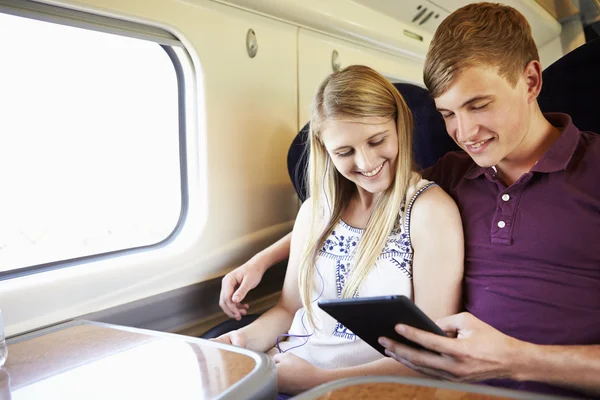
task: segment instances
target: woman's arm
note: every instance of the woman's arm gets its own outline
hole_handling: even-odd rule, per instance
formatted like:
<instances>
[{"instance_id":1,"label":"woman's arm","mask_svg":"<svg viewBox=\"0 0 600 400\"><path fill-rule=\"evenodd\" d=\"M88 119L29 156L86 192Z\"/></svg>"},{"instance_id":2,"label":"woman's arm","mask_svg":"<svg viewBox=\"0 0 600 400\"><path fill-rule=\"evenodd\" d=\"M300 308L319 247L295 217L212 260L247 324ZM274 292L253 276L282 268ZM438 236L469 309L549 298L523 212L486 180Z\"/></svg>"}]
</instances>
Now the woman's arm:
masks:
<instances>
[{"instance_id":1,"label":"woman's arm","mask_svg":"<svg viewBox=\"0 0 600 400\"><path fill-rule=\"evenodd\" d=\"M248 292L256 287L260 282L266 270L289 257L292 232L285 236L270 246L258 253L244 264L224 276L221 289L219 305L228 316L235 319L240 320L242 315L247 315L248 304L241 303Z\"/></svg>"},{"instance_id":2,"label":"woman's arm","mask_svg":"<svg viewBox=\"0 0 600 400\"><path fill-rule=\"evenodd\" d=\"M440 187L434 186L423 192L416 200L412 209L410 224L412 246L414 250L413 267L413 284L415 304L434 321L442 317L454 314L460 311L462 298L461 294L464 265L464 239L461 218L457 207L453 200Z\"/></svg>"},{"instance_id":3,"label":"woman's arm","mask_svg":"<svg viewBox=\"0 0 600 400\"><path fill-rule=\"evenodd\" d=\"M288 394L296 394L312 388L321 384L344 378L374 375L424 376L406 367L392 359L382 359L368 363L352 367L333 369L323 369L315 366L294 354L286 353L275 354L273 358L277 366L278 378L277 376L278 391Z\"/></svg>"},{"instance_id":4,"label":"woman's arm","mask_svg":"<svg viewBox=\"0 0 600 400\"><path fill-rule=\"evenodd\" d=\"M295 313L302 306L298 282L298 275L301 253L307 238L310 222L310 204L307 200L300 209L291 236L290 255L282 292L281 296L276 306L264 314L251 324L241 329L221 336L216 340L238 345L257 351L265 352L274 346L279 335L287 332L291 325Z\"/></svg>"}]
</instances>

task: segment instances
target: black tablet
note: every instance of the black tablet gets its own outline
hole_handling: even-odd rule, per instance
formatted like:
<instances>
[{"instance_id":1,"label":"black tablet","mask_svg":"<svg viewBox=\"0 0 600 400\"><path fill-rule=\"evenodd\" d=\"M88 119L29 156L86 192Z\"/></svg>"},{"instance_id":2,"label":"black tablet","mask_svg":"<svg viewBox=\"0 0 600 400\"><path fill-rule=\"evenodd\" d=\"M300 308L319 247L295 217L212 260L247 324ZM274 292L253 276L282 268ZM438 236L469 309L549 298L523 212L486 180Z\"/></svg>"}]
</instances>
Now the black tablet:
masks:
<instances>
[{"instance_id":1,"label":"black tablet","mask_svg":"<svg viewBox=\"0 0 600 400\"><path fill-rule=\"evenodd\" d=\"M393 327L400 323L443 336L447 336L445 332L439 327L408 298L401 295L388 296L322 300L318 302L319 307L330 315L379 352L385 356L385 348L378 343L378 338L383 336L415 348L423 349L423 347L399 335Z\"/></svg>"}]
</instances>

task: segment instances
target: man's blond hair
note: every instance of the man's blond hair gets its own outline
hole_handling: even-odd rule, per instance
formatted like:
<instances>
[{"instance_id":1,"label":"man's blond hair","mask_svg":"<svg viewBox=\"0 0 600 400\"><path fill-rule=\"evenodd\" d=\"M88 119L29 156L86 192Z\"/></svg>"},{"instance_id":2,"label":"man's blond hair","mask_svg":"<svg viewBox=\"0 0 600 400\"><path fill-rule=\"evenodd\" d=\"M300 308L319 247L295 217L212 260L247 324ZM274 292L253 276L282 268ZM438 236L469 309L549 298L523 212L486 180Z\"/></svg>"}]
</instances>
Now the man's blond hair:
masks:
<instances>
[{"instance_id":1,"label":"man's blond hair","mask_svg":"<svg viewBox=\"0 0 600 400\"><path fill-rule=\"evenodd\" d=\"M445 93L459 74L467 68L475 66L488 66L497 67L499 75L505 77L511 85L515 85L519 76L530 61L539 59L537 48L532 37L530 26L525 17L512 7L493 3L482 2L467 5L457 10L445 19L436 30L426 57L424 72L424 82L434 99Z\"/></svg>"}]
</instances>

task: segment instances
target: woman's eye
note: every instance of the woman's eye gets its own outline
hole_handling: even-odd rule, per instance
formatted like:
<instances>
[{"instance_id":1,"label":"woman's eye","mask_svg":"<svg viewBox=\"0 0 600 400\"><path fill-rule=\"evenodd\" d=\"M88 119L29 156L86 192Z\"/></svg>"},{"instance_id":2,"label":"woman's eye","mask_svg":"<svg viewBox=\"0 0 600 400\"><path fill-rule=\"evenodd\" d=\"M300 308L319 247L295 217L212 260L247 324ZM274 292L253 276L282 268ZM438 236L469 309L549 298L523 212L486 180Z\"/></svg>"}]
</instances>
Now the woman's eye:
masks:
<instances>
[{"instance_id":1,"label":"woman's eye","mask_svg":"<svg viewBox=\"0 0 600 400\"><path fill-rule=\"evenodd\" d=\"M450 114L442 114L442 117L445 119L447 119L455 115L452 113L448 113Z\"/></svg>"},{"instance_id":2,"label":"woman's eye","mask_svg":"<svg viewBox=\"0 0 600 400\"><path fill-rule=\"evenodd\" d=\"M352 151L347 151L349 152L339 153L335 154L340 157L346 157L351 155L352 153Z\"/></svg>"},{"instance_id":3,"label":"woman's eye","mask_svg":"<svg viewBox=\"0 0 600 400\"><path fill-rule=\"evenodd\" d=\"M376 142L371 143L371 146L377 146L382 144L385 140L385 138L382 139Z\"/></svg>"}]
</instances>

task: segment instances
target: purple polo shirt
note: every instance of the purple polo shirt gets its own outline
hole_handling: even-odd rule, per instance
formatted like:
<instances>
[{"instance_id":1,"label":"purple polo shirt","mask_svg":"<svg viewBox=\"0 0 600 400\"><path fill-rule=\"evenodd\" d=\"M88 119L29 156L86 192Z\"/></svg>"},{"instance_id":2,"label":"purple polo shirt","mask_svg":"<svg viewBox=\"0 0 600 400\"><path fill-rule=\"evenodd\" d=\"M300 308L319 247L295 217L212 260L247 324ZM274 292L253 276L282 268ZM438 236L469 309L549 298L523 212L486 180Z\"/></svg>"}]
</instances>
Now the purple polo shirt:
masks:
<instances>
[{"instance_id":1,"label":"purple polo shirt","mask_svg":"<svg viewBox=\"0 0 600 400\"><path fill-rule=\"evenodd\" d=\"M428 179L435 181L453 197L461 212L465 236L465 259L464 302L466 310L507 335L536 344L557 345L579 345L600 344L600 136L590 132L580 132L567 114L544 114L550 123L561 130L561 135L530 171L508 187L496 177L494 169L479 167L465 152L451 152L422 174ZM540 383L493 380L486 382L493 385L555 394L578 395L574 392Z\"/></svg>"}]
</instances>

